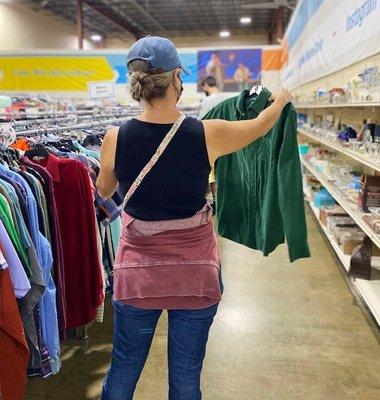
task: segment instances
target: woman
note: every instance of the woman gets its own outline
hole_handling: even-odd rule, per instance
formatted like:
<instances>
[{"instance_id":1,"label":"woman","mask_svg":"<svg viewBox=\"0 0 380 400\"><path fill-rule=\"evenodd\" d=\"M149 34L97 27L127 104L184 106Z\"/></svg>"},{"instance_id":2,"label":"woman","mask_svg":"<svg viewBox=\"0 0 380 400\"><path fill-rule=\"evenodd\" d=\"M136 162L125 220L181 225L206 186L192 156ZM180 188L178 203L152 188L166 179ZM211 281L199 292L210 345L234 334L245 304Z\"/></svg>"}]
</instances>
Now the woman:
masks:
<instances>
[{"instance_id":1,"label":"woman","mask_svg":"<svg viewBox=\"0 0 380 400\"><path fill-rule=\"evenodd\" d=\"M180 72L189 72L181 63L173 43L161 37L145 37L131 47L127 58L131 96L142 103L143 111L140 116L127 122L118 129L111 129L104 139L101 154L101 167L98 183L99 194L104 197L112 196L118 183L125 197L123 208L123 231L114 266L114 300L115 320L112 362L103 389L102 400L130 400L148 355L155 328L162 311L167 308L169 319L168 342L169 400L201 400L200 377L209 331L221 297L222 287L219 255L209 207L205 199L211 167L217 158L243 148L269 131L275 123L284 107L290 100L290 93L282 88L273 98L274 102L254 120L231 122L220 120L201 121L182 116L176 105L183 90Z\"/></svg>"}]
</instances>

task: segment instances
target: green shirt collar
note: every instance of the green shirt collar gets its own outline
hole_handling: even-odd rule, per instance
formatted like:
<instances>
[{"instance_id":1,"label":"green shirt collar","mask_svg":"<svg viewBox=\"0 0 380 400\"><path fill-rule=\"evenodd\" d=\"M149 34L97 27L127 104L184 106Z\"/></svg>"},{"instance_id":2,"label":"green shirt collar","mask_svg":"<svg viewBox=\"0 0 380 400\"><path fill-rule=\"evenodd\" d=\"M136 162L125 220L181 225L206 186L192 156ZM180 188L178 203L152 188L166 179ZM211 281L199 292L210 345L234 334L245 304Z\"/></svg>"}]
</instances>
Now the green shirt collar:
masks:
<instances>
[{"instance_id":1,"label":"green shirt collar","mask_svg":"<svg viewBox=\"0 0 380 400\"><path fill-rule=\"evenodd\" d=\"M247 108L245 106L245 99L249 94L250 90L243 90L238 97L236 105L236 110L240 115L244 115L248 110L254 110L258 114L264 109L268 100L272 93L265 87L263 87L262 90L256 99L251 102Z\"/></svg>"}]
</instances>

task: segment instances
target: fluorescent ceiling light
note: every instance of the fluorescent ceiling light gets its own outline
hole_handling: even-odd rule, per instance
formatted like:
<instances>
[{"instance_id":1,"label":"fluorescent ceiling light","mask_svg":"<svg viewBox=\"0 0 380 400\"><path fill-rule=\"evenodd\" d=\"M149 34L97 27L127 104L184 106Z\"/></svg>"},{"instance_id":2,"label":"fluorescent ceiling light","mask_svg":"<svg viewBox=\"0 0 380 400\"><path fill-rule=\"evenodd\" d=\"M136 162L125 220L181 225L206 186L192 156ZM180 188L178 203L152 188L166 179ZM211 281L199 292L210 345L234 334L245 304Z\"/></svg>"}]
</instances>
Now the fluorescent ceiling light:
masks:
<instances>
[{"instance_id":1,"label":"fluorescent ceiling light","mask_svg":"<svg viewBox=\"0 0 380 400\"><path fill-rule=\"evenodd\" d=\"M252 22L252 18L250 17L241 17L240 19L240 23L243 24L250 24Z\"/></svg>"},{"instance_id":2,"label":"fluorescent ceiling light","mask_svg":"<svg viewBox=\"0 0 380 400\"><path fill-rule=\"evenodd\" d=\"M102 40L102 36L98 34L92 34L91 36L91 40L95 42L100 42Z\"/></svg>"},{"instance_id":3,"label":"fluorescent ceiling light","mask_svg":"<svg viewBox=\"0 0 380 400\"><path fill-rule=\"evenodd\" d=\"M226 30L224 30L219 33L219 34L221 38L226 38L230 37L230 32Z\"/></svg>"}]
</instances>

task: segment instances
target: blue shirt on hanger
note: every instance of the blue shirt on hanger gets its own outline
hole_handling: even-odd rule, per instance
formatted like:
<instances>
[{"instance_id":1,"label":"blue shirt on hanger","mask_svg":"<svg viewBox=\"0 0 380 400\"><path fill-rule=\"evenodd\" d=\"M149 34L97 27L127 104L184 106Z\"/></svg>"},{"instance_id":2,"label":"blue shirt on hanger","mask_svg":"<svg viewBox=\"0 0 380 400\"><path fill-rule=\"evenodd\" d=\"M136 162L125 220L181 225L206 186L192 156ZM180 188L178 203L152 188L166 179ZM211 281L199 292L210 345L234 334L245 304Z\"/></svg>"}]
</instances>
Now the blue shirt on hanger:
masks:
<instances>
[{"instance_id":1,"label":"blue shirt on hanger","mask_svg":"<svg viewBox=\"0 0 380 400\"><path fill-rule=\"evenodd\" d=\"M43 337L51 357L52 367L53 373L57 373L60 368L60 347L58 329L58 321L56 303L56 288L51 273L53 260L51 247L49 241L40 233L38 216L37 203L32 191L24 178L4 165L0 164L0 178L5 175L20 184L26 193L26 200L30 225L30 235L35 247L42 274L44 279L45 287L45 291L40 301L40 314L42 331Z\"/></svg>"}]
</instances>

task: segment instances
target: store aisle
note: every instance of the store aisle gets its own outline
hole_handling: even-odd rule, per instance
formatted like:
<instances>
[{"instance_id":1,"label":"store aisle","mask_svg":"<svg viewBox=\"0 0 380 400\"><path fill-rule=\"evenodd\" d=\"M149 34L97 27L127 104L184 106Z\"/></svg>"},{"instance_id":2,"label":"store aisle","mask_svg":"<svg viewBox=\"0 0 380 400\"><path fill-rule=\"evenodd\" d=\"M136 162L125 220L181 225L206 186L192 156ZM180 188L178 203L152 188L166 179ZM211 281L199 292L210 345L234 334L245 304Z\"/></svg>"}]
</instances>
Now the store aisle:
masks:
<instances>
[{"instance_id":1,"label":"store aisle","mask_svg":"<svg viewBox=\"0 0 380 400\"><path fill-rule=\"evenodd\" d=\"M226 290L222 304L211 334L203 377L203 391L205 400L363 400L380 399L380 348L379 343L344 281L328 246L319 232L315 221L308 210L309 237L313 258L289 264L286 248L282 246L269 258L265 258L249 249L225 240L220 240ZM103 378L108 366L111 348L112 326L109 307L104 325L97 324L90 328L90 340L63 347L63 368L60 374L47 380L32 380L28 383L26 400L71 400L98 399ZM149 359L135 396L136 400L166 400L166 319L162 318L160 323Z\"/></svg>"}]
</instances>

